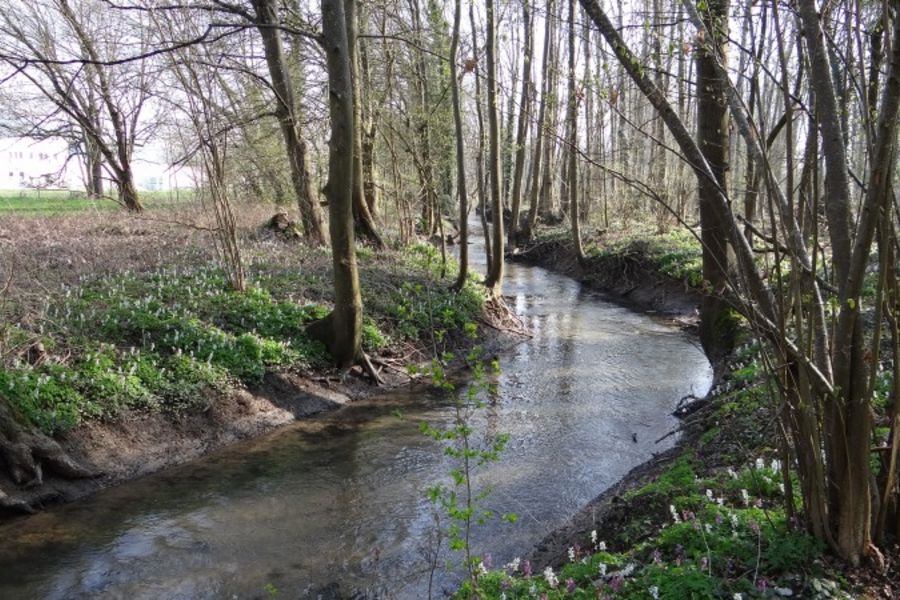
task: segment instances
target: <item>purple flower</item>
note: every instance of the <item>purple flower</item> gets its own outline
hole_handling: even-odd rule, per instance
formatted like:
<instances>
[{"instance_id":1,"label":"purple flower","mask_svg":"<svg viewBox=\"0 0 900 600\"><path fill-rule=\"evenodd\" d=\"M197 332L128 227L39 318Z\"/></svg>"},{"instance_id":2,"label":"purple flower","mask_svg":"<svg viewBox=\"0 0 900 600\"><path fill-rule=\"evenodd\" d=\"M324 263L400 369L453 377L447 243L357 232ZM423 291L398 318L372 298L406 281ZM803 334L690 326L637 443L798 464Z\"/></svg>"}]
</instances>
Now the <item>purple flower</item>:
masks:
<instances>
[{"instance_id":1,"label":"purple flower","mask_svg":"<svg viewBox=\"0 0 900 600\"><path fill-rule=\"evenodd\" d=\"M571 593L575 591L576 587L576 585L574 579L570 577L566 581L566 589L568 593Z\"/></svg>"},{"instance_id":2,"label":"purple flower","mask_svg":"<svg viewBox=\"0 0 900 600\"><path fill-rule=\"evenodd\" d=\"M609 584L611 588L614 593L618 593L621 588L623 583L623 579L620 575L616 575Z\"/></svg>"},{"instance_id":3,"label":"purple flower","mask_svg":"<svg viewBox=\"0 0 900 600\"><path fill-rule=\"evenodd\" d=\"M653 562L658 565L662 563L660 551L658 549L654 549L651 555Z\"/></svg>"},{"instance_id":4,"label":"purple flower","mask_svg":"<svg viewBox=\"0 0 900 600\"><path fill-rule=\"evenodd\" d=\"M529 560L525 560L522 567L522 571L526 578L531 577L533 572L532 570L532 566Z\"/></svg>"},{"instance_id":5,"label":"purple flower","mask_svg":"<svg viewBox=\"0 0 900 600\"><path fill-rule=\"evenodd\" d=\"M492 558L491 554L486 554L483 559L482 562L484 564L485 568L490 569L492 568Z\"/></svg>"}]
</instances>

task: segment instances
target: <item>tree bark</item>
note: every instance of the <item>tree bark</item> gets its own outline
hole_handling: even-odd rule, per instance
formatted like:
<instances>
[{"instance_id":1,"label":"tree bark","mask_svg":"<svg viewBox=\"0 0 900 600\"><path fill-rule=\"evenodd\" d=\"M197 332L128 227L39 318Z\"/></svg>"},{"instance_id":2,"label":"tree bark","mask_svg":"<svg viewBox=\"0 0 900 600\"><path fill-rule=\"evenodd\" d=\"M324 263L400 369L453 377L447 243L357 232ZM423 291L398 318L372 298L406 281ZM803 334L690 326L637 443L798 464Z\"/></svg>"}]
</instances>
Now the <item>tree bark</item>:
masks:
<instances>
[{"instance_id":1,"label":"tree bark","mask_svg":"<svg viewBox=\"0 0 900 600\"><path fill-rule=\"evenodd\" d=\"M486 24L487 32L486 46L489 141L489 164L488 169L492 206L492 267L485 285L492 297L499 298L502 291L502 281L504 273L504 237L503 206L499 141L498 86L496 68L496 43L495 0L487 0L486 8L487 20Z\"/></svg>"},{"instance_id":2,"label":"tree bark","mask_svg":"<svg viewBox=\"0 0 900 600\"><path fill-rule=\"evenodd\" d=\"M350 66L353 103L353 117L354 121L353 134L353 215L357 233L363 238L377 248L383 248L384 244L378 232L366 199L363 160L362 92L359 74L359 64L357 48L358 42L358 20L356 6L356 0L344 0L344 5Z\"/></svg>"},{"instance_id":3,"label":"tree bark","mask_svg":"<svg viewBox=\"0 0 900 600\"><path fill-rule=\"evenodd\" d=\"M568 92L567 115L567 137L568 153L567 168L569 212L569 217L571 221L573 240L577 259L582 265L585 261L585 256L582 244L580 230L580 214L578 198L577 147L578 140L577 131L577 112L578 104L575 81L575 0L569 0L568 15Z\"/></svg>"},{"instance_id":4,"label":"tree bark","mask_svg":"<svg viewBox=\"0 0 900 600\"><path fill-rule=\"evenodd\" d=\"M460 290L464 287L468 272L468 201L465 162L465 146L462 119L460 107L459 82L457 78L458 62L458 53L461 18L461 0L455 0L453 29L451 36L450 59L451 66L449 74L453 107L454 124L456 141L457 191L459 203L459 273L453 288Z\"/></svg>"},{"instance_id":5,"label":"tree bark","mask_svg":"<svg viewBox=\"0 0 900 600\"><path fill-rule=\"evenodd\" d=\"M355 143L353 93L348 42L343 0L321 0L322 18L329 87L329 107L331 126L331 136L329 144L329 170L325 191L329 207L329 227L332 249L335 294L334 309L318 326L311 328L311 333L324 340L338 366L344 370L350 367L361 357L362 303L357 268L354 237L353 204L354 147ZM323 330L329 330L331 335L322 336Z\"/></svg>"},{"instance_id":6,"label":"tree bark","mask_svg":"<svg viewBox=\"0 0 900 600\"><path fill-rule=\"evenodd\" d=\"M539 211L539 192L542 170L548 168L543 160L544 154L543 148L545 136L547 100L549 89L550 56L552 49L552 39L551 16L553 12L554 0L548 0L545 21L541 79L542 85L538 113L531 170L531 180L529 194L529 208L527 229L524 233L528 238L532 237Z\"/></svg>"},{"instance_id":7,"label":"tree bark","mask_svg":"<svg viewBox=\"0 0 900 600\"><path fill-rule=\"evenodd\" d=\"M716 368L731 351L735 343L736 327L729 315L731 309L724 297L733 269L733 254L728 234L729 215L723 212L718 201L721 190L728 190L727 176L729 165L729 123L726 90L728 83L722 80L722 72L715 67L717 61L724 65L728 31L728 0L711 0L701 14L707 31L712 32L713 38L707 43L699 44L696 53L697 75L697 136L698 144L715 176L715 180L700 178L698 188L701 228L703 278L706 291L701 302L700 317L700 339L706 353Z\"/></svg>"},{"instance_id":8,"label":"tree bark","mask_svg":"<svg viewBox=\"0 0 900 600\"><path fill-rule=\"evenodd\" d=\"M519 229L519 216L521 204L522 183L526 150L525 145L527 133L527 127L531 114L531 91L532 87L531 66L533 51L531 13L531 7L528 0L523 0L524 54L522 72L522 84L515 142L514 169L512 174L511 197L511 218L508 244L510 249L516 246Z\"/></svg>"},{"instance_id":9,"label":"tree bark","mask_svg":"<svg viewBox=\"0 0 900 600\"><path fill-rule=\"evenodd\" d=\"M293 94L293 87L279 36L277 12L273 0L252 0L255 13L255 24L262 38L265 57L275 95L275 112L284 140L291 172L291 178L306 239L315 246L325 244L325 234L321 210L315 198L310 181L306 143L300 135Z\"/></svg>"}]
</instances>

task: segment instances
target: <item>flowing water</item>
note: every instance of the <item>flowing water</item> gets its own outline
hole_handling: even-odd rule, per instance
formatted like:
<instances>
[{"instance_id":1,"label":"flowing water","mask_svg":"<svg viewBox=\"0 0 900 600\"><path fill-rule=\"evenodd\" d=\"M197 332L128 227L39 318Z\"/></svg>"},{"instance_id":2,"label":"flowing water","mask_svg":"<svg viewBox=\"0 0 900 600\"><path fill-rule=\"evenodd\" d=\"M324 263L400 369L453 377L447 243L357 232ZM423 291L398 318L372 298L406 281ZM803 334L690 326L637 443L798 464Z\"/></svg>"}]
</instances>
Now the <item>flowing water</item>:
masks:
<instances>
[{"instance_id":1,"label":"flowing water","mask_svg":"<svg viewBox=\"0 0 900 600\"><path fill-rule=\"evenodd\" d=\"M453 465L435 442L419 434L419 421L447 425L453 419L452 399L425 391L402 389L321 417L303 421L258 440L227 449L199 461L105 491L79 502L0 526L0 599L129 598L426 598L430 586L436 599L459 582L459 570L444 565L461 559L441 551L434 570L435 512L425 496L428 487L447 478ZM626 472L672 444L673 436L658 444L654 442L678 425L671 413L679 397L706 392L711 378L710 366L692 338L664 324L611 303L572 280L539 268L510 264L503 291L535 336L500 356L499 395L476 417L476 438L487 433L509 433L511 438L501 460L476 473L475 487L492 490L484 505L500 512L516 512L520 520L513 525L496 519L474 529L472 545L477 554L490 554L496 566L525 552Z\"/></svg>"}]
</instances>

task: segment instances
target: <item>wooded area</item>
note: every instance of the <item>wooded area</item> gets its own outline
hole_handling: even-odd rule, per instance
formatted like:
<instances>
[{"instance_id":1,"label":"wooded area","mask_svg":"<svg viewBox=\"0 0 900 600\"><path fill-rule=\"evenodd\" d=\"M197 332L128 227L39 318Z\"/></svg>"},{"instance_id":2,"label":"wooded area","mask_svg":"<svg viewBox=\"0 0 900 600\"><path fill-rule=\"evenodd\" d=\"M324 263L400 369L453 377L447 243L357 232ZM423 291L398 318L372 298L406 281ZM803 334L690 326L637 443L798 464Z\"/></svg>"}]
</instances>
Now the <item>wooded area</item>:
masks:
<instances>
[{"instance_id":1,"label":"wooded area","mask_svg":"<svg viewBox=\"0 0 900 600\"><path fill-rule=\"evenodd\" d=\"M504 261L543 226L566 223L580 260L587 254L581 239L641 226L658 234L684 228L702 244L701 342L713 365L722 366L743 326L764 343L780 417L770 434L781 455L790 500L794 471L803 496L801 515L789 500L785 509L837 555L854 565L868 559L878 564L900 535L900 298L896 143L900 105L900 16L897 2L718 0L621 4L599 0L524 0L444 3L434 0L39 0L8 0L0 8L0 132L31 138L63 137L84 165L85 187L93 197L111 196L130 212L143 211L131 168L138 147L163 147L173 163L194 169L216 219L220 257L235 290L245 289L241 252L230 207L250 200L271 202L296 212L306 244L331 246L335 294L333 313L310 327L342 369L368 361L360 346L363 311L355 252L364 245L376 252L424 237L448 253L447 243L460 244L457 290L466 282L470 218L482 219L488 252L486 287L493 302L502 302ZM18 482L40 477L39 466L78 470L55 454L43 437L23 430L0 404L0 451Z\"/></svg>"}]
</instances>

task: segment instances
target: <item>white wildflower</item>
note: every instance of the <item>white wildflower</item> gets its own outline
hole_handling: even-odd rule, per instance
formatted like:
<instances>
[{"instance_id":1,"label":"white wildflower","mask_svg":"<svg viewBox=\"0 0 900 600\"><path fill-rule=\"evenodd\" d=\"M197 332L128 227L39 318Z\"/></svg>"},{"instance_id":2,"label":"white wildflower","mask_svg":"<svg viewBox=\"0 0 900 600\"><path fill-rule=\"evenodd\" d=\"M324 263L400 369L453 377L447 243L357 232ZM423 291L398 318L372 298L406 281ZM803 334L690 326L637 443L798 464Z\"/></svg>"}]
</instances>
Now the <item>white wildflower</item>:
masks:
<instances>
[{"instance_id":1,"label":"white wildflower","mask_svg":"<svg viewBox=\"0 0 900 600\"><path fill-rule=\"evenodd\" d=\"M733 598L733 600L743 600L743 594L741 593L734 593Z\"/></svg>"},{"instance_id":2,"label":"white wildflower","mask_svg":"<svg viewBox=\"0 0 900 600\"><path fill-rule=\"evenodd\" d=\"M606 541L600 541L597 545L597 550L603 552L607 551L607 546L605 542Z\"/></svg>"},{"instance_id":3,"label":"white wildflower","mask_svg":"<svg viewBox=\"0 0 900 600\"><path fill-rule=\"evenodd\" d=\"M552 589L556 589L559 583L558 579L553 570L551 566L547 566L543 573L545 579L547 583Z\"/></svg>"},{"instance_id":4,"label":"white wildflower","mask_svg":"<svg viewBox=\"0 0 900 600\"><path fill-rule=\"evenodd\" d=\"M620 575L624 578L630 577L634 572L637 566L635 563L629 563L620 571Z\"/></svg>"},{"instance_id":5,"label":"white wildflower","mask_svg":"<svg viewBox=\"0 0 900 600\"><path fill-rule=\"evenodd\" d=\"M677 523L681 522L681 519L676 508L675 509L674 505L670 505L669 509L675 523Z\"/></svg>"},{"instance_id":6,"label":"white wildflower","mask_svg":"<svg viewBox=\"0 0 900 600\"><path fill-rule=\"evenodd\" d=\"M658 586L651 586L648 590L651 596L654 600L658 600L659 598L659 590Z\"/></svg>"},{"instance_id":7,"label":"white wildflower","mask_svg":"<svg viewBox=\"0 0 900 600\"><path fill-rule=\"evenodd\" d=\"M770 466L773 471L777 472L781 472L782 464L780 460L776 459L772 459L771 464Z\"/></svg>"},{"instance_id":8,"label":"white wildflower","mask_svg":"<svg viewBox=\"0 0 900 600\"><path fill-rule=\"evenodd\" d=\"M599 575L602 577L606 577L608 566L604 563L600 563L598 569Z\"/></svg>"},{"instance_id":9,"label":"white wildflower","mask_svg":"<svg viewBox=\"0 0 900 600\"><path fill-rule=\"evenodd\" d=\"M738 477L737 473L735 472L733 468L729 467L728 467L726 473L733 479L737 479Z\"/></svg>"},{"instance_id":10,"label":"white wildflower","mask_svg":"<svg viewBox=\"0 0 900 600\"><path fill-rule=\"evenodd\" d=\"M762 470L765 466L764 460L761 458L757 458L755 462L755 466L757 470Z\"/></svg>"},{"instance_id":11,"label":"white wildflower","mask_svg":"<svg viewBox=\"0 0 900 600\"><path fill-rule=\"evenodd\" d=\"M709 501L713 501L714 497L714 495L711 489L706 489L705 494Z\"/></svg>"},{"instance_id":12,"label":"white wildflower","mask_svg":"<svg viewBox=\"0 0 900 600\"><path fill-rule=\"evenodd\" d=\"M774 592L777 596L784 597L791 597L795 594L792 589L785 587L775 587Z\"/></svg>"},{"instance_id":13,"label":"white wildflower","mask_svg":"<svg viewBox=\"0 0 900 600\"><path fill-rule=\"evenodd\" d=\"M576 557L576 553L574 547L570 546L568 550L568 557L570 562L574 562Z\"/></svg>"},{"instance_id":14,"label":"white wildflower","mask_svg":"<svg viewBox=\"0 0 900 600\"><path fill-rule=\"evenodd\" d=\"M747 490L742 488L741 493L741 499L745 506L749 506L749 494Z\"/></svg>"},{"instance_id":15,"label":"white wildflower","mask_svg":"<svg viewBox=\"0 0 900 600\"><path fill-rule=\"evenodd\" d=\"M519 557L516 557L510 562L505 566L506 569L514 573L518 571L521 561Z\"/></svg>"},{"instance_id":16,"label":"white wildflower","mask_svg":"<svg viewBox=\"0 0 900 600\"><path fill-rule=\"evenodd\" d=\"M596 547L598 535L596 530L592 530L591 533L591 541L592 545Z\"/></svg>"},{"instance_id":17,"label":"white wildflower","mask_svg":"<svg viewBox=\"0 0 900 600\"><path fill-rule=\"evenodd\" d=\"M482 575L486 575L488 572L488 570L483 561L479 561L478 568L479 573Z\"/></svg>"},{"instance_id":18,"label":"white wildflower","mask_svg":"<svg viewBox=\"0 0 900 600\"><path fill-rule=\"evenodd\" d=\"M739 522L737 516L733 513L730 513L729 517L733 528L737 529Z\"/></svg>"}]
</instances>

